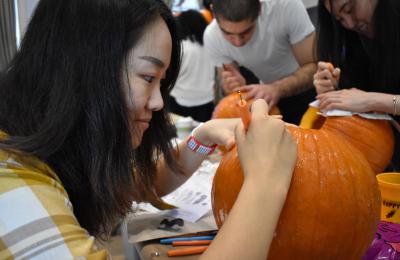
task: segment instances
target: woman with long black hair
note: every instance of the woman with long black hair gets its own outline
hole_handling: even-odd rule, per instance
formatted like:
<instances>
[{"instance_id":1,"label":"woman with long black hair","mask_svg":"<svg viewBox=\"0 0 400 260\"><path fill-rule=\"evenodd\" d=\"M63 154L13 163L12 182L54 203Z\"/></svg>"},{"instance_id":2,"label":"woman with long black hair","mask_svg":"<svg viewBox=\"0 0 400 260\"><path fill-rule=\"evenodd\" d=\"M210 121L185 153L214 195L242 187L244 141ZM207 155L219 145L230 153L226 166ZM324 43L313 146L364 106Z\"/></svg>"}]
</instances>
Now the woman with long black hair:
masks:
<instances>
[{"instance_id":1,"label":"woman with long black hair","mask_svg":"<svg viewBox=\"0 0 400 260\"><path fill-rule=\"evenodd\" d=\"M314 77L314 83L317 93L317 98L320 102L320 109L341 109L356 112L380 112L392 114L397 122L400 112L400 1L396 0L319 0L318 6L319 12L319 24L317 37L318 41L318 53L319 57L318 70ZM394 171L400 171L400 133L395 131L396 146L391 164L387 170Z\"/></svg>"},{"instance_id":2,"label":"woman with long black hair","mask_svg":"<svg viewBox=\"0 0 400 260\"><path fill-rule=\"evenodd\" d=\"M186 181L217 144L231 146L235 137L245 176L243 187L229 217L204 256L208 259L265 259L290 183L296 156L296 146L281 121L267 116L268 106L264 101L256 101L252 107L252 122L247 132L238 119L209 121L198 127L188 139L174 147L171 141L174 132L164 104L179 72L180 56L180 43L172 14L161 0L41 0L28 27L20 49L6 70L0 82L0 259L75 259L83 257L90 259L107 259L107 252L94 249L94 238L106 238L116 223L129 212L133 201L146 201L149 197L161 196L173 190ZM267 201L268 206L260 208L258 203ZM243 241L243 232L252 238Z\"/></svg>"}]
</instances>

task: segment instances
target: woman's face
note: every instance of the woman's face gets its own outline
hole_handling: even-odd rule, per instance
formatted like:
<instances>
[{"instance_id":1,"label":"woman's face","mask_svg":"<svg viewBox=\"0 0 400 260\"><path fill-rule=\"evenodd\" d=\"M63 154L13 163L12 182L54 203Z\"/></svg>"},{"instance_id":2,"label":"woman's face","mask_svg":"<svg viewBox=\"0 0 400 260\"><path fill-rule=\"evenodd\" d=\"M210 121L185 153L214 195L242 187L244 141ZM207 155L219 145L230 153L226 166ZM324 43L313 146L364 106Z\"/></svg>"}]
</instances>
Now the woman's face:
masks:
<instances>
[{"instance_id":1,"label":"woman's face","mask_svg":"<svg viewBox=\"0 0 400 260\"><path fill-rule=\"evenodd\" d=\"M172 39L166 23L160 17L147 27L141 38L133 49L129 52L126 63L126 67L127 75L123 72L126 89L126 100L129 111L130 127L133 147L136 148L140 145L144 133L147 129L152 118L153 111L157 111L162 109L164 105L160 90L161 81L165 76L166 71L170 63L172 48Z\"/></svg>"},{"instance_id":2,"label":"woman's face","mask_svg":"<svg viewBox=\"0 0 400 260\"><path fill-rule=\"evenodd\" d=\"M373 30L373 17L374 13L378 0L325 0L324 4L326 8L342 25L344 28L355 31L367 37L372 38L374 33Z\"/></svg>"}]
</instances>

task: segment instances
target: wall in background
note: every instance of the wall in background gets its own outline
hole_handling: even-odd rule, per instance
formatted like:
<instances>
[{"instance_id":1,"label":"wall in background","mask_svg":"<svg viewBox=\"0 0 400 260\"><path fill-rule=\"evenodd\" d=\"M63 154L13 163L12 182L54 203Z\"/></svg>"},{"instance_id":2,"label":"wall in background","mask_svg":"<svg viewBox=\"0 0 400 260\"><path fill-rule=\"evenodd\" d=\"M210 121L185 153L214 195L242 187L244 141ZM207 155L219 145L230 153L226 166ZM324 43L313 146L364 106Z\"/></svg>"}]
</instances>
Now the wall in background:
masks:
<instances>
[{"instance_id":1,"label":"wall in background","mask_svg":"<svg viewBox=\"0 0 400 260\"><path fill-rule=\"evenodd\" d=\"M17 8L18 16L17 27L18 25L19 33L17 30L17 46L19 46L20 39L20 35L23 35L26 29L26 27L30 19L31 15L39 0L14 0L16 4ZM302 0L304 4L307 8L311 8L316 6L318 1L319 0ZM171 5L172 0L164 0ZM203 1L198 1L201 2Z\"/></svg>"},{"instance_id":2,"label":"wall in background","mask_svg":"<svg viewBox=\"0 0 400 260\"><path fill-rule=\"evenodd\" d=\"M17 35L17 45L18 47L20 43L20 39L24 33L26 29L26 27L29 22L31 15L39 0L14 0L15 4L16 4L16 8L18 15L16 23L18 28L16 33Z\"/></svg>"},{"instance_id":3,"label":"wall in background","mask_svg":"<svg viewBox=\"0 0 400 260\"><path fill-rule=\"evenodd\" d=\"M317 5L318 1L319 0L302 0L305 5L307 8L314 7Z\"/></svg>"}]
</instances>

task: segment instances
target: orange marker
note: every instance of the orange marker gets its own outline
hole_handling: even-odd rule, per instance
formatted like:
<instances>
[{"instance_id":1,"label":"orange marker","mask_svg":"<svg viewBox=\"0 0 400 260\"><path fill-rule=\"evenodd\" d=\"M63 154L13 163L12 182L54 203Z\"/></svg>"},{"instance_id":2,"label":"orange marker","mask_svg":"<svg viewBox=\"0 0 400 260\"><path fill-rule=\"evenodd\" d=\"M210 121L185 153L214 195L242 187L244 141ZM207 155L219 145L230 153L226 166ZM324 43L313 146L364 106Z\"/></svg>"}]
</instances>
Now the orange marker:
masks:
<instances>
[{"instance_id":1,"label":"orange marker","mask_svg":"<svg viewBox=\"0 0 400 260\"><path fill-rule=\"evenodd\" d=\"M328 69L332 74L334 70L335 69L333 65L333 64L328 62ZM337 76L333 75L334 78L337 79Z\"/></svg>"},{"instance_id":2,"label":"orange marker","mask_svg":"<svg viewBox=\"0 0 400 260\"><path fill-rule=\"evenodd\" d=\"M337 75L333 75L333 70L334 72L335 68L332 63L328 62L328 69L332 74L333 78L337 81L339 81L339 77ZM336 83L335 90L339 89L338 88L338 85Z\"/></svg>"},{"instance_id":3,"label":"orange marker","mask_svg":"<svg viewBox=\"0 0 400 260\"><path fill-rule=\"evenodd\" d=\"M251 116L248 105L247 106L247 101L243 99L242 95L240 91L238 91L239 96L240 100L238 101L239 113L245 128L247 130L251 121Z\"/></svg>"},{"instance_id":4,"label":"orange marker","mask_svg":"<svg viewBox=\"0 0 400 260\"><path fill-rule=\"evenodd\" d=\"M331 72L333 72L334 68L333 64L328 62L328 70Z\"/></svg>"},{"instance_id":5,"label":"orange marker","mask_svg":"<svg viewBox=\"0 0 400 260\"><path fill-rule=\"evenodd\" d=\"M200 247L196 247L177 249L170 250L166 253L169 257L180 256L190 255L199 254L203 253L206 249L207 251L208 246L198 246Z\"/></svg>"},{"instance_id":6,"label":"orange marker","mask_svg":"<svg viewBox=\"0 0 400 260\"><path fill-rule=\"evenodd\" d=\"M213 241L211 240L195 240L193 241L174 241L172 242L172 246L195 246L204 245L208 245Z\"/></svg>"}]
</instances>

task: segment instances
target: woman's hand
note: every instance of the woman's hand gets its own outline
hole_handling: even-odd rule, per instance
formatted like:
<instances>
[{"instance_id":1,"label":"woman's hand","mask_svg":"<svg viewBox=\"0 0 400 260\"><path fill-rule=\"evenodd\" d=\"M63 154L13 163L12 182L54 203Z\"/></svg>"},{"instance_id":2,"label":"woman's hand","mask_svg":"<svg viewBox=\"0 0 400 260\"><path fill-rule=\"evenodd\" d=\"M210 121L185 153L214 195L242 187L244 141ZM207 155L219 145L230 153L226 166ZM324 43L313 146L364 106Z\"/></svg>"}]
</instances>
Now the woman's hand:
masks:
<instances>
[{"instance_id":1,"label":"woman's hand","mask_svg":"<svg viewBox=\"0 0 400 260\"><path fill-rule=\"evenodd\" d=\"M195 131L194 134L195 138L201 143L205 145L211 146L215 144L221 145L225 146L229 151L235 143L235 133L234 133L236 125L240 122L240 118L236 118L234 119L215 119L208 121Z\"/></svg>"},{"instance_id":2,"label":"woman's hand","mask_svg":"<svg viewBox=\"0 0 400 260\"><path fill-rule=\"evenodd\" d=\"M296 159L297 150L297 146L293 138L287 130L284 121L268 116L268 106L264 100L259 99L254 102L252 106L252 114L251 123L246 133L243 124L239 124L236 130L236 139L240 161L246 178L257 178L258 182L262 177L267 177L267 181L287 190L289 187Z\"/></svg>"},{"instance_id":3,"label":"woman's hand","mask_svg":"<svg viewBox=\"0 0 400 260\"><path fill-rule=\"evenodd\" d=\"M325 110L338 109L345 110L353 112L369 112L373 110L372 103L374 99L373 94L354 88L350 89L347 89L319 94L316 98L321 102L319 107L321 110Z\"/></svg>"},{"instance_id":4,"label":"woman's hand","mask_svg":"<svg viewBox=\"0 0 400 260\"><path fill-rule=\"evenodd\" d=\"M284 122L267 115L268 111L268 105L263 99L257 99L252 105L252 116L249 128L245 130L243 123L238 123L235 132L236 140L241 164L245 177L244 183L228 216L213 242L207 250L200 259L266 259L270 245L274 235L279 216L285 202L287 193L289 189L296 158L297 147L293 139L285 127ZM244 233L248 237L243 237Z\"/></svg>"},{"instance_id":5,"label":"woman's hand","mask_svg":"<svg viewBox=\"0 0 400 260\"><path fill-rule=\"evenodd\" d=\"M318 62L318 69L316 73L314 74L314 78L313 83L316 89L317 94L320 94L335 90L338 84L340 76L340 72L341 72L339 68L334 68L332 64L327 62Z\"/></svg>"}]
</instances>

